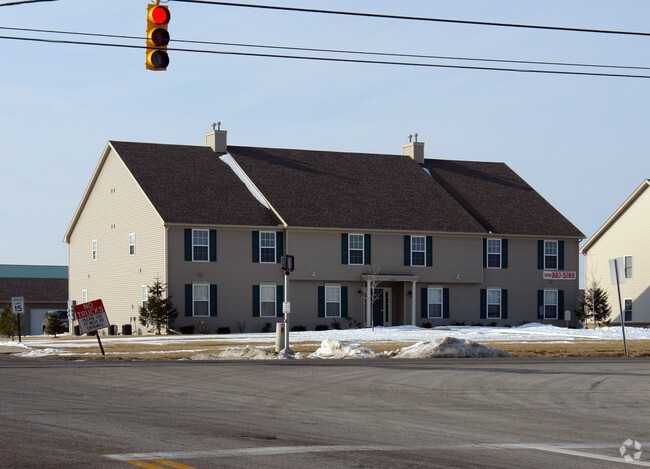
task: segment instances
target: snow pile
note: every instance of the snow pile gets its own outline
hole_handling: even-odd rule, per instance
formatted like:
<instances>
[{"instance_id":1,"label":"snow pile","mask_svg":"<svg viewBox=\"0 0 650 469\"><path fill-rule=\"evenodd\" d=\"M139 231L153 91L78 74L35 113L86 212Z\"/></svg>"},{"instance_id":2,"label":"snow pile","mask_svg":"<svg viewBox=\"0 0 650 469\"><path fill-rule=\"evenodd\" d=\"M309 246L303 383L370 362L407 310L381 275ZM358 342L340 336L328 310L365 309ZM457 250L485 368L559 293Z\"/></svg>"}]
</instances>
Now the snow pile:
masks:
<instances>
[{"instance_id":1,"label":"snow pile","mask_svg":"<svg viewBox=\"0 0 650 469\"><path fill-rule=\"evenodd\" d=\"M29 351L16 353L12 356L32 358L43 357L51 355L60 355L64 354L64 350L59 349L55 348L46 348L42 349L29 349Z\"/></svg>"},{"instance_id":2,"label":"snow pile","mask_svg":"<svg viewBox=\"0 0 650 469\"><path fill-rule=\"evenodd\" d=\"M223 352L216 354L203 353L195 355L190 358L193 360L261 360L284 359L300 359L305 358L303 354L297 353L296 354L283 352L276 353L267 349L248 345L245 347L232 347L226 348Z\"/></svg>"},{"instance_id":3,"label":"snow pile","mask_svg":"<svg viewBox=\"0 0 650 469\"><path fill-rule=\"evenodd\" d=\"M394 355L390 358L505 358L513 356L506 352L468 340L451 337L446 337L426 342L419 342L411 346L402 348Z\"/></svg>"},{"instance_id":4,"label":"snow pile","mask_svg":"<svg viewBox=\"0 0 650 469\"><path fill-rule=\"evenodd\" d=\"M331 339L325 339L316 351L309 355L309 358L334 359L353 358L375 358L379 357L379 354L370 349L357 344L347 344Z\"/></svg>"},{"instance_id":5,"label":"snow pile","mask_svg":"<svg viewBox=\"0 0 650 469\"><path fill-rule=\"evenodd\" d=\"M30 347L20 342L8 341L0 341L0 348L1 346L10 347L19 347L28 350L30 349Z\"/></svg>"}]
</instances>

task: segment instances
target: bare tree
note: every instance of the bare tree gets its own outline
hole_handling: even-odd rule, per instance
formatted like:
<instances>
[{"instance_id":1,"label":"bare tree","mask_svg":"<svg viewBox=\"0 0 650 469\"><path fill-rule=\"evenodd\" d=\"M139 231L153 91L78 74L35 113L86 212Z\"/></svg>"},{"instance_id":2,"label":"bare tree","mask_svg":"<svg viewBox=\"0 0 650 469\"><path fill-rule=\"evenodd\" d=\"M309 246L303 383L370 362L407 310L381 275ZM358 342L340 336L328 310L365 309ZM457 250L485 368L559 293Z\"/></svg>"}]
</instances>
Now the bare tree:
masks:
<instances>
[{"instance_id":1,"label":"bare tree","mask_svg":"<svg viewBox=\"0 0 650 469\"><path fill-rule=\"evenodd\" d=\"M370 315L370 324L373 331L374 331L374 316L372 313L372 309L375 301L381 298L382 291L377 289L380 283L379 278L381 266L377 266L371 265L369 270L370 271L362 275L364 278L364 282L360 295L364 303L364 312L370 298L370 310L365 313Z\"/></svg>"}]
</instances>

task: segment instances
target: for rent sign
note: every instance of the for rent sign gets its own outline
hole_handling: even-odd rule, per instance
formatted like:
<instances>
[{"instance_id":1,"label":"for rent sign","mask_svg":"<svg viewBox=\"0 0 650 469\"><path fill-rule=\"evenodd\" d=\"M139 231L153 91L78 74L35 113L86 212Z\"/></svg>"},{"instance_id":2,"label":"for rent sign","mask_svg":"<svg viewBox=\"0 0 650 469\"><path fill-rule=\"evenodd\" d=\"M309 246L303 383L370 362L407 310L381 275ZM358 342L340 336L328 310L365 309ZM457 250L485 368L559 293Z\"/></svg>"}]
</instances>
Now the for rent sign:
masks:
<instances>
[{"instance_id":1,"label":"for rent sign","mask_svg":"<svg viewBox=\"0 0 650 469\"><path fill-rule=\"evenodd\" d=\"M81 334L95 331L110 326L106 312L101 299L74 306L75 315L80 327Z\"/></svg>"}]
</instances>

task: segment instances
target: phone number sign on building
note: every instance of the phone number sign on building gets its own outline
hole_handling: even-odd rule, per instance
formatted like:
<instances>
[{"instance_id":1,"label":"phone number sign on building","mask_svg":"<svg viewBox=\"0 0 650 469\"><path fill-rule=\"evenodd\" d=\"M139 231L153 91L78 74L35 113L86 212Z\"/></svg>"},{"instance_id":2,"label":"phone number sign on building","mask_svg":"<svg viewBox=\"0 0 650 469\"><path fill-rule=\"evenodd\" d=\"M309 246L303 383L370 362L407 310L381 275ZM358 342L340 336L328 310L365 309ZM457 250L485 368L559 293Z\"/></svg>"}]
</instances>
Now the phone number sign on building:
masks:
<instances>
[{"instance_id":1,"label":"phone number sign on building","mask_svg":"<svg viewBox=\"0 0 650 469\"><path fill-rule=\"evenodd\" d=\"M80 327L80 332L83 334L105 328L110 326L106 312L104 308L102 300L95 300L90 302L74 306L74 310L76 318Z\"/></svg>"},{"instance_id":2,"label":"phone number sign on building","mask_svg":"<svg viewBox=\"0 0 650 469\"><path fill-rule=\"evenodd\" d=\"M543 271L543 278L546 280L576 280L576 271Z\"/></svg>"}]
</instances>

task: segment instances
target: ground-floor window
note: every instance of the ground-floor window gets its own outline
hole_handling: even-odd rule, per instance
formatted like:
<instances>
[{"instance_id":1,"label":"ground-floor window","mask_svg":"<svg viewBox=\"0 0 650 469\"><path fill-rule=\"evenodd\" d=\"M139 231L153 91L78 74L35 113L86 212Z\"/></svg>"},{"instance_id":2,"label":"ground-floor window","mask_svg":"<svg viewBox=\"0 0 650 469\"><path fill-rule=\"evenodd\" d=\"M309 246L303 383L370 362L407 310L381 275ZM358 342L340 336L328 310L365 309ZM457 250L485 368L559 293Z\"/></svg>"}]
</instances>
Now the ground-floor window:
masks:
<instances>
[{"instance_id":1,"label":"ground-floor window","mask_svg":"<svg viewBox=\"0 0 650 469\"><path fill-rule=\"evenodd\" d=\"M544 319L558 319L558 290L544 290Z\"/></svg>"},{"instance_id":2,"label":"ground-floor window","mask_svg":"<svg viewBox=\"0 0 650 469\"><path fill-rule=\"evenodd\" d=\"M443 318L443 288L428 288L428 305L427 303L428 317L431 318Z\"/></svg>"},{"instance_id":3,"label":"ground-floor window","mask_svg":"<svg viewBox=\"0 0 650 469\"><path fill-rule=\"evenodd\" d=\"M260 317L276 317L276 285L260 285Z\"/></svg>"},{"instance_id":4,"label":"ground-floor window","mask_svg":"<svg viewBox=\"0 0 650 469\"><path fill-rule=\"evenodd\" d=\"M632 299L625 299L624 302L624 321L627 322L631 322L632 320Z\"/></svg>"},{"instance_id":5,"label":"ground-floor window","mask_svg":"<svg viewBox=\"0 0 650 469\"><path fill-rule=\"evenodd\" d=\"M209 301L210 297L209 292L209 284L193 284L193 316L209 316Z\"/></svg>"},{"instance_id":6,"label":"ground-floor window","mask_svg":"<svg viewBox=\"0 0 650 469\"><path fill-rule=\"evenodd\" d=\"M501 319L501 289L487 289L487 319Z\"/></svg>"},{"instance_id":7,"label":"ground-floor window","mask_svg":"<svg viewBox=\"0 0 650 469\"><path fill-rule=\"evenodd\" d=\"M341 317L341 286L325 286L325 317Z\"/></svg>"}]
</instances>

